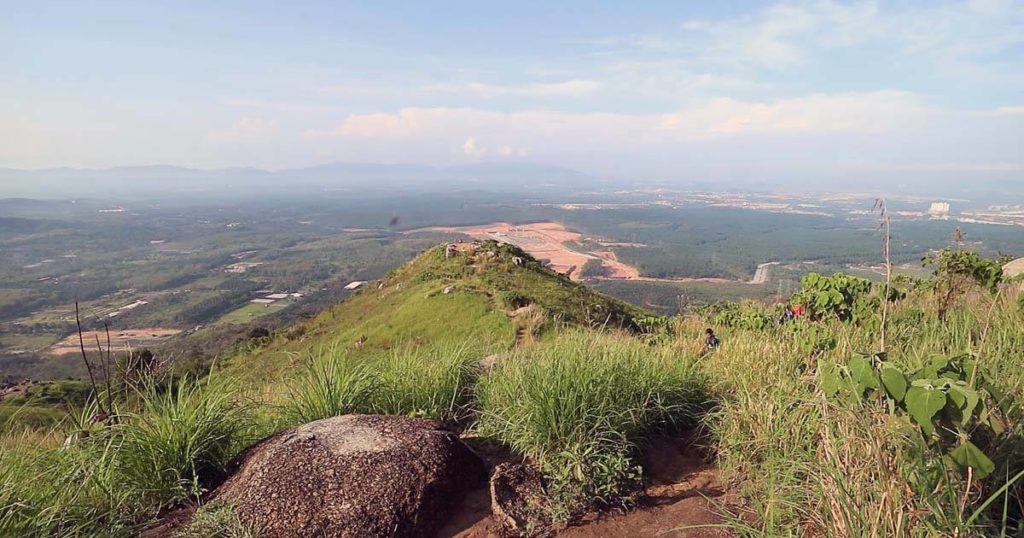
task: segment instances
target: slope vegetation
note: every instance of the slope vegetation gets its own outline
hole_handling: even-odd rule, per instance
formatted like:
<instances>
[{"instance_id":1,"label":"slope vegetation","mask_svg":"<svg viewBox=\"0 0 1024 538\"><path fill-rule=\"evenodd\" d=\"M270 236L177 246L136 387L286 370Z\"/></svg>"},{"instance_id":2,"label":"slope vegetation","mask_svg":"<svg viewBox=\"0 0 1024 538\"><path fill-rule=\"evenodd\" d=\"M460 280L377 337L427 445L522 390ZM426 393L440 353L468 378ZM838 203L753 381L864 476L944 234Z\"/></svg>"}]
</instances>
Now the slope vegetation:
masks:
<instances>
[{"instance_id":1,"label":"slope vegetation","mask_svg":"<svg viewBox=\"0 0 1024 538\"><path fill-rule=\"evenodd\" d=\"M479 353L506 351L557 327L574 326L638 330L637 322L648 314L632 306L589 289L545 267L527 253L512 245L485 241L436 246L376 282L369 283L350 299L323 312L315 318L281 333L276 338L256 352L236 357L230 361L245 376L275 379L293 366L295 357L326 349L344 349L349 353L371 355L403 345L425 345L456 341L471 342Z\"/></svg>"}]
</instances>

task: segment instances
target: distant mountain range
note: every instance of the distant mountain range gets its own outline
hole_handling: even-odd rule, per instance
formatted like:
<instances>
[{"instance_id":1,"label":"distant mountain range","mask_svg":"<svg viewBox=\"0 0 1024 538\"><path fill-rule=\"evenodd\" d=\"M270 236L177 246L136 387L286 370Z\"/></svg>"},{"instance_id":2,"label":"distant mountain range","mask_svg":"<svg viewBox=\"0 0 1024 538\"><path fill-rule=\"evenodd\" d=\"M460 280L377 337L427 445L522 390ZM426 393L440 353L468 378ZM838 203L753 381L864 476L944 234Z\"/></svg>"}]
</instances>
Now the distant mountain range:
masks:
<instances>
[{"instance_id":1,"label":"distant mountain range","mask_svg":"<svg viewBox=\"0 0 1024 538\"><path fill-rule=\"evenodd\" d=\"M335 190L382 191L401 188L405 191L421 189L435 190L439 187L458 189L474 188L498 191L532 189L595 189L603 181L572 169L546 165L517 163L477 164L439 167L433 166L354 163L333 163L313 167L272 171L250 168L199 169L165 165L121 167L97 169L57 168L26 170L0 168L0 198L21 197L46 199L76 197L100 198L115 193L119 196L160 196L184 194L243 194L254 189L263 192L312 191Z\"/></svg>"},{"instance_id":2,"label":"distant mountain range","mask_svg":"<svg viewBox=\"0 0 1024 538\"><path fill-rule=\"evenodd\" d=\"M484 163L449 166L435 166L406 164L332 163L317 166L273 171L246 167L203 169L164 165L119 167L98 169L56 168L25 170L0 168L0 198L68 199L72 198L113 199L136 198L165 198L177 195L234 198L264 195L307 195L326 192L388 193L400 189L403 193L445 190L467 190L525 193L540 192L550 193L627 189L642 186L718 191L775 192L877 192L881 194L908 194L940 198L950 197L990 203L1024 203L1024 178L1003 180L923 181L894 182L868 176L849 182L799 180L773 181L753 178L731 181L692 178L669 182L627 178L610 179L559 166L525 163Z\"/></svg>"}]
</instances>

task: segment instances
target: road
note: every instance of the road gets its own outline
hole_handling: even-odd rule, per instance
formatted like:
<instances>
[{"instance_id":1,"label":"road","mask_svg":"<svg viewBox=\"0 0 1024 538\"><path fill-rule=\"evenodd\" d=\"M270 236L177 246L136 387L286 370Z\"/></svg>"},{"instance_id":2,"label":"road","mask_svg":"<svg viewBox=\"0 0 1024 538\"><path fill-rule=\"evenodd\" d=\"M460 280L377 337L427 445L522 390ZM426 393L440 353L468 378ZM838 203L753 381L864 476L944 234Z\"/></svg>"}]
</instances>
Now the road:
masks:
<instances>
[{"instance_id":1,"label":"road","mask_svg":"<svg viewBox=\"0 0 1024 538\"><path fill-rule=\"evenodd\" d=\"M779 262L767 262L758 265L754 275L748 283L751 284L764 284L767 282L769 273L769 266L778 265Z\"/></svg>"}]
</instances>

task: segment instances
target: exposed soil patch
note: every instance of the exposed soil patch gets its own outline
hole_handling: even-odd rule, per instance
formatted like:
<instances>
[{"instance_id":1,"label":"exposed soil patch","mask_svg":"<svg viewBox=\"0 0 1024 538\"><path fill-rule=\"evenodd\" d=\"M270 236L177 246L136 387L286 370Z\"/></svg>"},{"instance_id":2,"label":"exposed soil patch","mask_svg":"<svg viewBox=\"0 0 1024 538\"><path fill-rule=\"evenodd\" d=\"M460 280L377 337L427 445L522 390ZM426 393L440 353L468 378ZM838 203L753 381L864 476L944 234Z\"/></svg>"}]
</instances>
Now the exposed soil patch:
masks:
<instances>
[{"instance_id":1,"label":"exposed soil patch","mask_svg":"<svg viewBox=\"0 0 1024 538\"><path fill-rule=\"evenodd\" d=\"M161 342L172 336L179 334L182 330L165 328L141 328L141 329L110 330L110 344L112 352L124 351L131 347L137 348L153 345ZM59 355L80 353L80 342L77 332L47 349L45 353L52 355ZM89 331L81 333L87 351L95 351L97 338L105 351L107 344L107 336L105 331Z\"/></svg>"},{"instance_id":2,"label":"exposed soil patch","mask_svg":"<svg viewBox=\"0 0 1024 538\"><path fill-rule=\"evenodd\" d=\"M558 537L581 538L643 537L712 538L731 536L716 508L716 503L731 504L737 501L730 497L718 479L714 467L706 461L700 450L689 438L659 437L651 440L644 450L642 461L648 481L643 502L632 512L588 515L581 523L557 533ZM486 488L480 488L468 494L461 508L437 536L449 538L494 538L503 536L501 523L491 514L489 493ZM500 462L515 459L499 449L489 453L470 443L492 468Z\"/></svg>"},{"instance_id":3,"label":"exposed soil patch","mask_svg":"<svg viewBox=\"0 0 1024 538\"><path fill-rule=\"evenodd\" d=\"M602 266L605 278L616 279L636 279L640 277L640 273L637 268L619 261L616 254L612 251L596 251L592 253L602 259Z\"/></svg>"},{"instance_id":4,"label":"exposed soil patch","mask_svg":"<svg viewBox=\"0 0 1024 538\"><path fill-rule=\"evenodd\" d=\"M436 536L446 538L497 538L504 537L502 523L491 513L491 498L488 485L486 483L466 494L462 503L453 516L441 527ZM464 437L462 441L472 448L483 460L487 468L488 476L492 473L495 467L503 463L521 463L522 459L511 453L506 447L488 442L482 439L473 437Z\"/></svg>"},{"instance_id":5,"label":"exposed soil patch","mask_svg":"<svg viewBox=\"0 0 1024 538\"><path fill-rule=\"evenodd\" d=\"M612 251L593 252L581 251L569 246L568 243L584 240L583 234L566 230L561 224L553 222L540 222L516 225L505 222L500 222L480 226L452 227L434 227L409 231L414 232L424 231L465 234L477 240L489 239L516 245L554 270L568 275L575 280L580 280L579 269L590 260L601 260L605 278L630 279L639 277L639 270L618 260Z\"/></svg>"},{"instance_id":6,"label":"exposed soil patch","mask_svg":"<svg viewBox=\"0 0 1024 538\"><path fill-rule=\"evenodd\" d=\"M621 246L647 246L639 243L608 242L567 230L561 224L553 222L540 222L514 225L504 221L485 225L456 227L433 227L410 230L405 233L427 232L456 233L466 235L478 240L493 240L518 246L553 270L569 276L573 280L631 280L674 283L701 282L712 283L732 283L741 282L760 286L767 281L768 274L767 269L775 263L762 264L750 282L720 278L662 278L641 276L639 268L620 261L610 247ZM601 260L601 276L582 277L579 270L590 260ZM577 245L588 239L609 250L583 250ZM456 246L460 250L472 248L468 246Z\"/></svg>"}]
</instances>

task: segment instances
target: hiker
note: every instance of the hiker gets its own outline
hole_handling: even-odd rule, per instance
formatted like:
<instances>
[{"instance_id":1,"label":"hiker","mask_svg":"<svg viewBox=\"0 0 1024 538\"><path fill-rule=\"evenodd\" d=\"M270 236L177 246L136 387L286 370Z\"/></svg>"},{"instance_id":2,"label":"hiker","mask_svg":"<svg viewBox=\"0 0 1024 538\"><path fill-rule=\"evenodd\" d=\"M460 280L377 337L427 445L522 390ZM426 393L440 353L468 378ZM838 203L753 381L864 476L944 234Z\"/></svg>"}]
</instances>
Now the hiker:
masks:
<instances>
[{"instance_id":1,"label":"hiker","mask_svg":"<svg viewBox=\"0 0 1024 538\"><path fill-rule=\"evenodd\" d=\"M705 344L708 351L713 350L720 345L720 339L716 336L714 332L711 328L707 328L705 332Z\"/></svg>"},{"instance_id":2,"label":"hiker","mask_svg":"<svg viewBox=\"0 0 1024 538\"><path fill-rule=\"evenodd\" d=\"M779 324L781 325L789 321L793 321L795 317L793 310L790 306L787 305L779 319Z\"/></svg>"}]
</instances>

